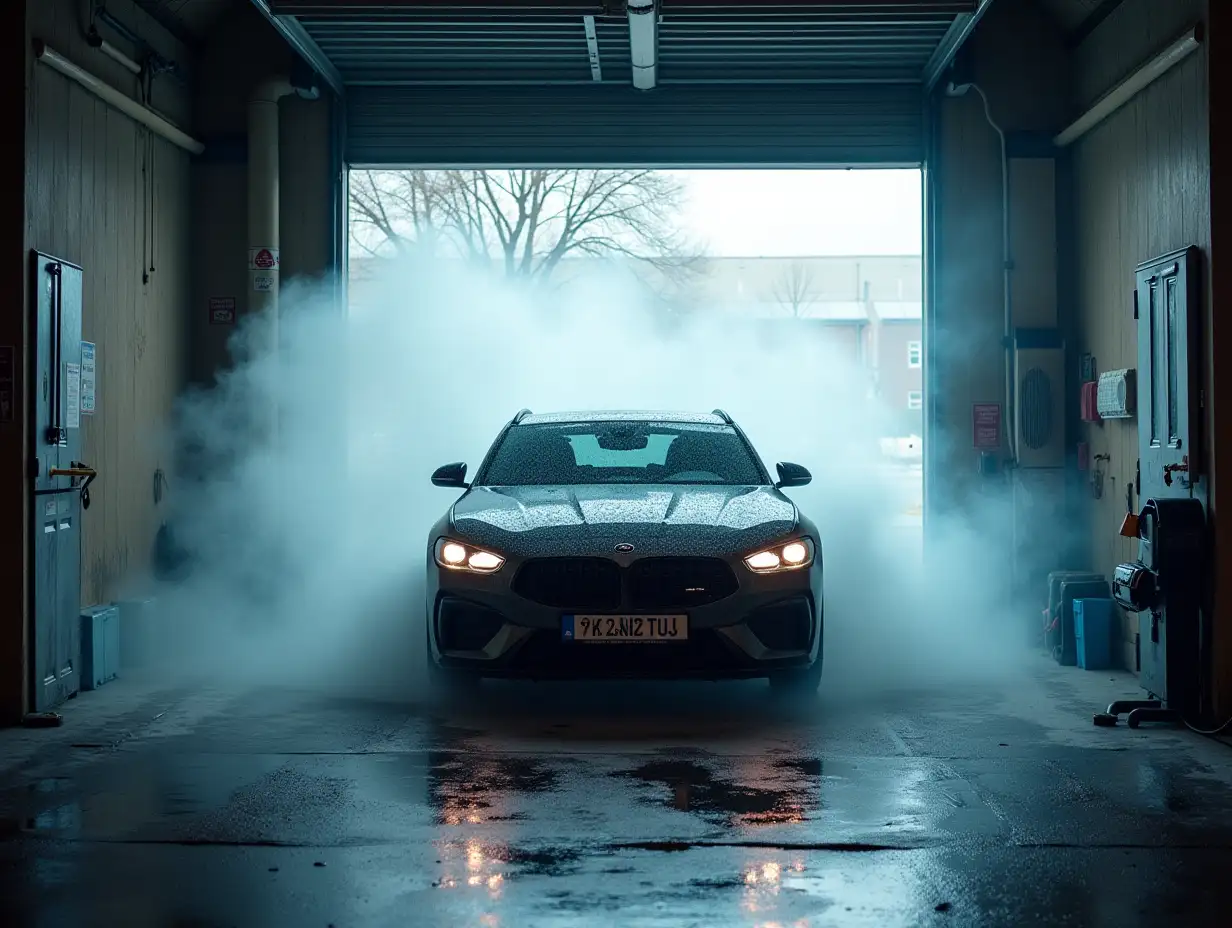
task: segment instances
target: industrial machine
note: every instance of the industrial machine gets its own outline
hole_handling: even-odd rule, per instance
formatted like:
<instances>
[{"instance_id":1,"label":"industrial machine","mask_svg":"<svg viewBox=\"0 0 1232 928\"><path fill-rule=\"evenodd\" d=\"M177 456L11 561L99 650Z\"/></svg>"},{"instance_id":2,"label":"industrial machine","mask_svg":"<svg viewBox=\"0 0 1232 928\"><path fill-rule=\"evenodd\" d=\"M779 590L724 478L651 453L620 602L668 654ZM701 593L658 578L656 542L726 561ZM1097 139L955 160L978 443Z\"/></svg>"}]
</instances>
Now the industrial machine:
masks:
<instances>
[{"instance_id":1,"label":"industrial machine","mask_svg":"<svg viewBox=\"0 0 1232 928\"><path fill-rule=\"evenodd\" d=\"M1112 703L1101 723L1115 725L1116 717L1126 712L1128 726L1136 728L1141 721L1173 721L1196 717L1201 707L1200 670L1204 653L1203 628L1203 593L1206 568L1206 522L1204 508L1197 499L1147 499L1137 518L1139 552L1137 561L1120 564L1113 573L1112 596L1123 608L1139 615L1140 683L1152 699Z\"/></svg>"},{"instance_id":2,"label":"industrial machine","mask_svg":"<svg viewBox=\"0 0 1232 928\"><path fill-rule=\"evenodd\" d=\"M1204 688L1208 676L1207 605L1210 572L1207 509L1208 490L1202 471L1202 425L1199 368L1200 250L1194 246L1144 262L1136 272L1135 315L1138 321L1138 361L1136 378L1139 460L1136 482L1141 511L1127 515L1121 534L1138 540L1138 559L1117 566L1113 578L1113 599L1139 618L1138 642L1141 684L1150 699L1115 702L1094 719L1098 725L1115 725L1119 715L1127 713L1130 728L1144 721L1188 721L1202 716Z\"/></svg>"}]
</instances>

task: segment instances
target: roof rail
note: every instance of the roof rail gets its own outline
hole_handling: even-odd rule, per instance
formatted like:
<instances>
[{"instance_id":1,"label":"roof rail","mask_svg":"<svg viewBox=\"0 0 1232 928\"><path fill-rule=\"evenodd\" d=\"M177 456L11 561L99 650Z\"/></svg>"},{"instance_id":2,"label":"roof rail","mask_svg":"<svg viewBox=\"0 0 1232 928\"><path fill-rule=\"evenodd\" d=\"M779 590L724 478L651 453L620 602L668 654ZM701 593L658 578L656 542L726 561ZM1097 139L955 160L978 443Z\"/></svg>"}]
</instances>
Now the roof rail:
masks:
<instances>
[{"instance_id":1,"label":"roof rail","mask_svg":"<svg viewBox=\"0 0 1232 928\"><path fill-rule=\"evenodd\" d=\"M726 423L730 425L734 424L731 416L727 412L722 409L717 408L712 411L712 414L718 416Z\"/></svg>"},{"instance_id":2,"label":"roof rail","mask_svg":"<svg viewBox=\"0 0 1232 928\"><path fill-rule=\"evenodd\" d=\"M513 421L514 424L520 424L527 416L532 415L532 411L528 408L523 408L514 416Z\"/></svg>"}]
</instances>

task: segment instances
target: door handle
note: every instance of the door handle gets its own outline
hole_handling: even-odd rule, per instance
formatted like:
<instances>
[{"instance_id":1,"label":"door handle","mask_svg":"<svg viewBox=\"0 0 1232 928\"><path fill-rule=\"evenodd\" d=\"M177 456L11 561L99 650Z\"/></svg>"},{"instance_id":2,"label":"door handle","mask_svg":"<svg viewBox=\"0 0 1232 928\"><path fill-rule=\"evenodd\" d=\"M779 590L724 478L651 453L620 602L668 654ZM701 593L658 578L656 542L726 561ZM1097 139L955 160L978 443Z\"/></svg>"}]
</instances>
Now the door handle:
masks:
<instances>
[{"instance_id":1,"label":"door handle","mask_svg":"<svg viewBox=\"0 0 1232 928\"><path fill-rule=\"evenodd\" d=\"M52 467L48 471L48 477L70 477L76 486L76 480L80 479L84 481L80 487L81 500L83 509L88 509L90 505L90 499L89 486L98 475L95 469L81 462L74 461L69 468Z\"/></svg>"},{"instance_id":2,"label":"door handle","mask_svg":"<svg viewBox=\"0 0 1232 928\"><path fill-rule=\"evenodd\" d=\"M61 264L51 261L44 267L52 283L50 328L51 356L51 388L50 405L51 421L46 431L46 440L49 445L60 446L67 444L67 431L62 424L62 376L61 372L62 354L62 314L63 310L62 295L63 282Z\"/></svg>"},{"instance_id":3,"label":"door handle","mask_svg":"<svg viewBox=\"0 0 1232 928\"><path fill-rule=\"evenodd\" d=\"M1180 463L1169 464L1164 466L1164 482L1166 486L1171 486L1173 482L1172 474L1175 473L1187 474L1189 470L1188 456L1186 454ZM1189 480L1183 476L1181 479L1181 486L1185 488L1189 488Z\"/></svg>"},{"instance_id":4,"label":"door handle","mask_svg":"<svg viewBox=\"0 0 1232 928\"><path fill-rule=\"evenodd\" d=\"M53 477L60 476L66 476L74 478L81 478L92 479L97 476L97 472L93 469L85 466L76 466L68 468L53 468L49 469L48 474Z\"/></svg>"}]
</instances>

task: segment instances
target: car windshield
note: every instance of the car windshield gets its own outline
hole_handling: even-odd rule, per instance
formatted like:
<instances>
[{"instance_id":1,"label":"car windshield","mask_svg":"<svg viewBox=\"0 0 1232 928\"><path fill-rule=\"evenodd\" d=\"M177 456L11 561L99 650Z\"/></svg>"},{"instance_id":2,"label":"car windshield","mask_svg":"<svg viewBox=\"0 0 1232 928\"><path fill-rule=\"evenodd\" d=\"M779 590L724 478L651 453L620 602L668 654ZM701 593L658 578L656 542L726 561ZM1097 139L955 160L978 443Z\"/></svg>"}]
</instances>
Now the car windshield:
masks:
<instances>
[{"instance_id":1,"label":"car windshield","mask_svg":"<svg viewBox=\"0 0 1232 928\"><path fill-rule=\"evenodd\" d=\"M481 481L488 486L622 484L681 484L760 485L766 481L763 470L740 435L730 426L684 423L617 421L613 422L521 425L510 428L496 449Z\"/></svg>"}]
</instances>

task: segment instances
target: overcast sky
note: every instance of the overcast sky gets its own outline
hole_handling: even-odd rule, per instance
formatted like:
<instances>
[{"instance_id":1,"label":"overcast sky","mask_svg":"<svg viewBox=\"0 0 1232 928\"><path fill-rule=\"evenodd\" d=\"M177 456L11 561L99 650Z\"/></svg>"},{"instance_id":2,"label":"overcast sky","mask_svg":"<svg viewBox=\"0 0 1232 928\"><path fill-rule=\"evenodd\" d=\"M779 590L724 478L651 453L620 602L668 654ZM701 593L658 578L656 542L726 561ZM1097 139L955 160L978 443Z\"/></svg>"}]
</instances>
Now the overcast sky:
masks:
<instances>
[{"instance_id":1,"label":"overcast sky","mask_svg":"<svg viewBox=\"0 0 1232 928\"><path fill-rule=\"evenodd\" d=\"M829 255L920 254L922 238L922 200L920 171L912 170L705 170L672 172L681 177L690 192L684 220L691 236L708 245L707 251L714 256L818 256Z\"/></svg>"}]
</instances>

